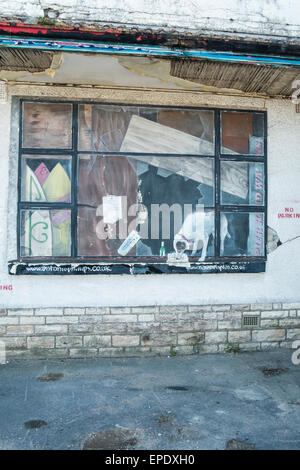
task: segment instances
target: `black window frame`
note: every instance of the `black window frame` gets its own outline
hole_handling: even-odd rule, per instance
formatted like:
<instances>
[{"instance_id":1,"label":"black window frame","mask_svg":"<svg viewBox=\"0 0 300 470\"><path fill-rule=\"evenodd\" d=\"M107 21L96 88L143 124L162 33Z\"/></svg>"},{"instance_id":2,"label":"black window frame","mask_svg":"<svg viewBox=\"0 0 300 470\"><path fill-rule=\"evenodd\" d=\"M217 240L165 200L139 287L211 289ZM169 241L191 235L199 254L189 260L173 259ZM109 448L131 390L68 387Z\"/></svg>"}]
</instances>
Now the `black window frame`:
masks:
<instances>
[{"instance_id":1,"label":"black window frame","mask_svg":"<svg viewBox=\"0 0 300 470\"><path fill-rule=\"evenodd\" d=\"M145 272L145 269L139 269L139 265L147 266L146 272L162 272L166 273L181 272L187 273L208 272L261 272L265 270L267 234L267 209L268 205L267 194L267 111L248 109L185 106L151 105L132 103L112 103L86 100L76 101L57 99L27 99L20 99L19 132L17 229L17 262L26 265L49 263L61 264L72 263L93 263L98 265L116 266L110 273L117 273L124 272L115 265L135 267L127 272ZM78 159L80 154L122 155L129 156L134 152L108 152L88 150L80 150L78 145L79 115L79 106L84 104L95 105L152 108L159 109L203 111L213 111L215 136L214 141L215 150L214 155L188 155L194 157L214 159L215 184L214 193L214 206L204 208L214 210L215 214L215 232L214 236L215 250L215 256L204 261L191 261L191 269L171 267L166 267L167 263L158 258L118 257L105 257L77 256L77 219L79 207L86 207L86 204L77 204ZM21 210L33 210L44 209L48 210L71 209L71 257L43 257L21 256ZM21 191L22 179L21 163L22 155L46 155L50 156L70 155L72 159L71 168L71 199L69 203L45 202L41 203L21 201L22 195ZM31 148L23 147L23 107L26 102L33 102L55 104L72 104L72 133L71 138L72 148L68 149ZM220 212L250 212L264 213L264 256L235 256L230 257L220 256ZM221 165L222 161L245 162L259 162L264 164L264 205L221 205ZM239 154L222 154L221 131L222 133L221 116L222 111L241 113L257 113L264 116L264 151L262 156ZM158 156L182 158L183 154L165 154L143 153L143 156ZM233 266L233 269L229 268L219 269L217 265ZM216 265L210 269L205 269L200 266L209 265ZM104 268L103 273L108 272Z\"/></svg>"}]
</instances>

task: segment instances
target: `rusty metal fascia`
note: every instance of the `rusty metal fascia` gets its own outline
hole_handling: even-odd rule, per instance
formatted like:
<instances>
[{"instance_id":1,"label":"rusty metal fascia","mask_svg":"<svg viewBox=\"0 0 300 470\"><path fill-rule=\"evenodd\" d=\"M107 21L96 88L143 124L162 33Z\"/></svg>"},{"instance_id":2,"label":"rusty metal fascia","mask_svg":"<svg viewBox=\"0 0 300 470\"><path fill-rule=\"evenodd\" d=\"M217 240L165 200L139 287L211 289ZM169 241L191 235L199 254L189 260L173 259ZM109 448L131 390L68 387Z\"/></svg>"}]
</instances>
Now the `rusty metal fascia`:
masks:
<instances>
[{"instance_id":1,"label":"rusty metal fascia","mask_svg":"<svg viewBox=\"0 0 300 470\"><path fill-rule=\"evenodd\" d=\"M174 58L183 58L211 60L225 62L264 65L300 67L300 57L289 57L258 55L246 55L229 52L188 49L171 48L160 46L148 46L136 44L120 44L93 42L50 40L32 38L0 36L0 47L47 50L54 51L102 53L103 54L126 55Z\"/></svg>"},{"instance_id":2,"label":"rusty metal fascia","mask_svg":"<svg viewBox=\"0 0 300 470\"><path fill-rule=\"evenodd\" d=\"M2 18L0 25L0 34L14 36L27 36L51 39L87 40L128 44L162 45L187 49L188 48L215 50L254 54L259 53L286 56L300 56L300 38L293 38L286 36L262 35L221 31L202 30L201 32L193 30L163 28L154 26L144 28L139 25L89 23L83 22L79 24L69 21L57 22L53 25L41 24L24 24L20 18Z\"/></svg>"}]
</instances>

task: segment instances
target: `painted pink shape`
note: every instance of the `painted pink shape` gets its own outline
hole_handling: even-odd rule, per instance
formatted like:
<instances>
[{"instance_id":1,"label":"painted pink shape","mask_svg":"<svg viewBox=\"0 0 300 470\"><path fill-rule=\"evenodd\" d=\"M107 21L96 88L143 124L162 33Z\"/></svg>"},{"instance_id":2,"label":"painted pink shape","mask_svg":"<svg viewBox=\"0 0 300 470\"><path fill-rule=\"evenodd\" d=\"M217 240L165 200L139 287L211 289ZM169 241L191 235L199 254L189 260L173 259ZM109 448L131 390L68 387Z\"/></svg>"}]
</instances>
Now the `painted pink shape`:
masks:
<instances>
[{"instance_id":1,"label":"painted pink shape","mask_svg":"<svg viewBox=\"0 0 300 470\"><path fill-rule=\"evenodd\" d=\"M48 177L49 175L49 171L45 164L43 163L42 163L36 168L35 172L35 176L36 175L41 185L42 184L43 184Z\"/></svg>"},{"instance_id":2,"label":"painted pink shape","mask_svg":"<svg viewBox=\"0 0 300 470\"><path fill-rule=\"evenodd\" d=\"M51 219L53 226L57 226L68 220L70 220L70 211L68 210L63 210L59 211L53 211L51 215Z\"/></svg>"},{"instance_id":3,"label":"painted pink shape","mask_svg":"<svg viewBox=\"0 0 300 470\"><path fill-rule=\"evenodd\" d=\"M70 202L70 193L69 193L65 195L55 201L56 202Z\"/></svg>"}]
</instances>

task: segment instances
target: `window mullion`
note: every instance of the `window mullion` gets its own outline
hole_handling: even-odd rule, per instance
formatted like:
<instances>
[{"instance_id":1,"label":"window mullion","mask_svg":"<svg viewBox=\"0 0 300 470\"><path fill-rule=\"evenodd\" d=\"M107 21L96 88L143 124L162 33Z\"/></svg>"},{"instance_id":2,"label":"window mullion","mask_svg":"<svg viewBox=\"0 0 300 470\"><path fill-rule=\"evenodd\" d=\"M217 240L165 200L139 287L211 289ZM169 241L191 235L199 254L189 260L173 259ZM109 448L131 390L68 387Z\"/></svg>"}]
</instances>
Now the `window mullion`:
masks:
<instances>
[{"instance_id":1,"label":"window mullion","mask_svg":"<svg viewBox=\"0 0 300 470\"><path fill-rule=\"evenodd\" d=\"M21 206L20 208L21 196L22 175L21 166L22 147L23 133L23 103L21 100L20 104L19 127L19 137L18 154L19 152L18 159L18 187L17 222L17 255L19 259L21 255Z\"/></svg>"},{"instance_id":2,"label":"window mullion","mask_svg":"<svg viewBox=\"0 0 300 470\"><path fill-rule=\"evenodd\" d=\"M216 109L215 114L215 257L220 257L220 185L220 132L221 134L220 125L220 111Z\"/></svg>"},{"instance_id":3,"label":"window mullion","mask_svg":"<svg viewBox=\"0 0 300 470\"><path fill-rule=\"evenodd\" d=\"M73 103L72 126L72 146L73 150L72 163L72 197L71 199L72 203L71 228L71 252L73 258L77 257L77 215L78 211L77 204L77 177L78 155L77 151L78 145L78 104Z\"/></svg>"}]
</instances>

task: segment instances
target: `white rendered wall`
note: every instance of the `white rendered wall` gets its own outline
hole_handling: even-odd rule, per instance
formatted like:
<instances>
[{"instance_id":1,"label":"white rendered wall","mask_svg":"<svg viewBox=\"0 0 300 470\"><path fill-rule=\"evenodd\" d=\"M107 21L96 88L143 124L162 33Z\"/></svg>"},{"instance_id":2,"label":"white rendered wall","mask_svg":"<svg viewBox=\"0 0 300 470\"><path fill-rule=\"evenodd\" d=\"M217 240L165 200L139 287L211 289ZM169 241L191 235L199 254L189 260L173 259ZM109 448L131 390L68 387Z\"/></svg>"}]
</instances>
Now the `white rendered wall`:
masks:
<instances>
[{"instance_id":1,"label":"white rendered wall","mask_svg":"<svg viewBox=\"0 0 300 470\"><path fill-rule=\"evenodd\" d=\"M157 29L169 29L199 31L228 31L236 33L243 33L295 37L299 36L300 0L215 0L211 2L204 0L171 0L167 1L159 0L112 0L108 2L103 0L24 0L0 0L0 17L11 18L21 18L28 23L34 23L45 14L58 22L63 21L78 23L122 24L130 26L135 25L141 28L150 27Z\"/></svg>"},{"instance_id":2,"label":"white rendered wall","mask_svg":"<svg viewBox=\"0 0 300 470\"><path fill-rule=\"evenodd\" d=\"M248 274L148 275L116 275L16 276L8 275L7 261L16 257L16 236L15 232L16 212L16 189L12 183L16 176L15 162L17 158L15 148L9 148L11 109L10 104L0 105L0 173L1 177L0 192L0 307L119 306L130 306L178 304L207 304L285 302L300 301L300 218L278 218L278 213L284 212L286 208L292 208L296 213L300 213L300 148L299 144L300 114L295 114L295 106L289 101L209 95L199 93L177 92L144 92L140 91L76 89L19 85L11 88L11 94L21 96L61 97L63 99L89 99L113 102L134 102L144 104L159 104L227 107L239 109L249 109L268 110L268 196L269 200L268 225L276 230L283 244L268 256L266 273ZM6 285L12 285L11 291L2 288ZM11 172L9 181L9 157L11 161ZM15 128L19 125L13 117L12 121Z\"/></svg>"}]
</instances>

